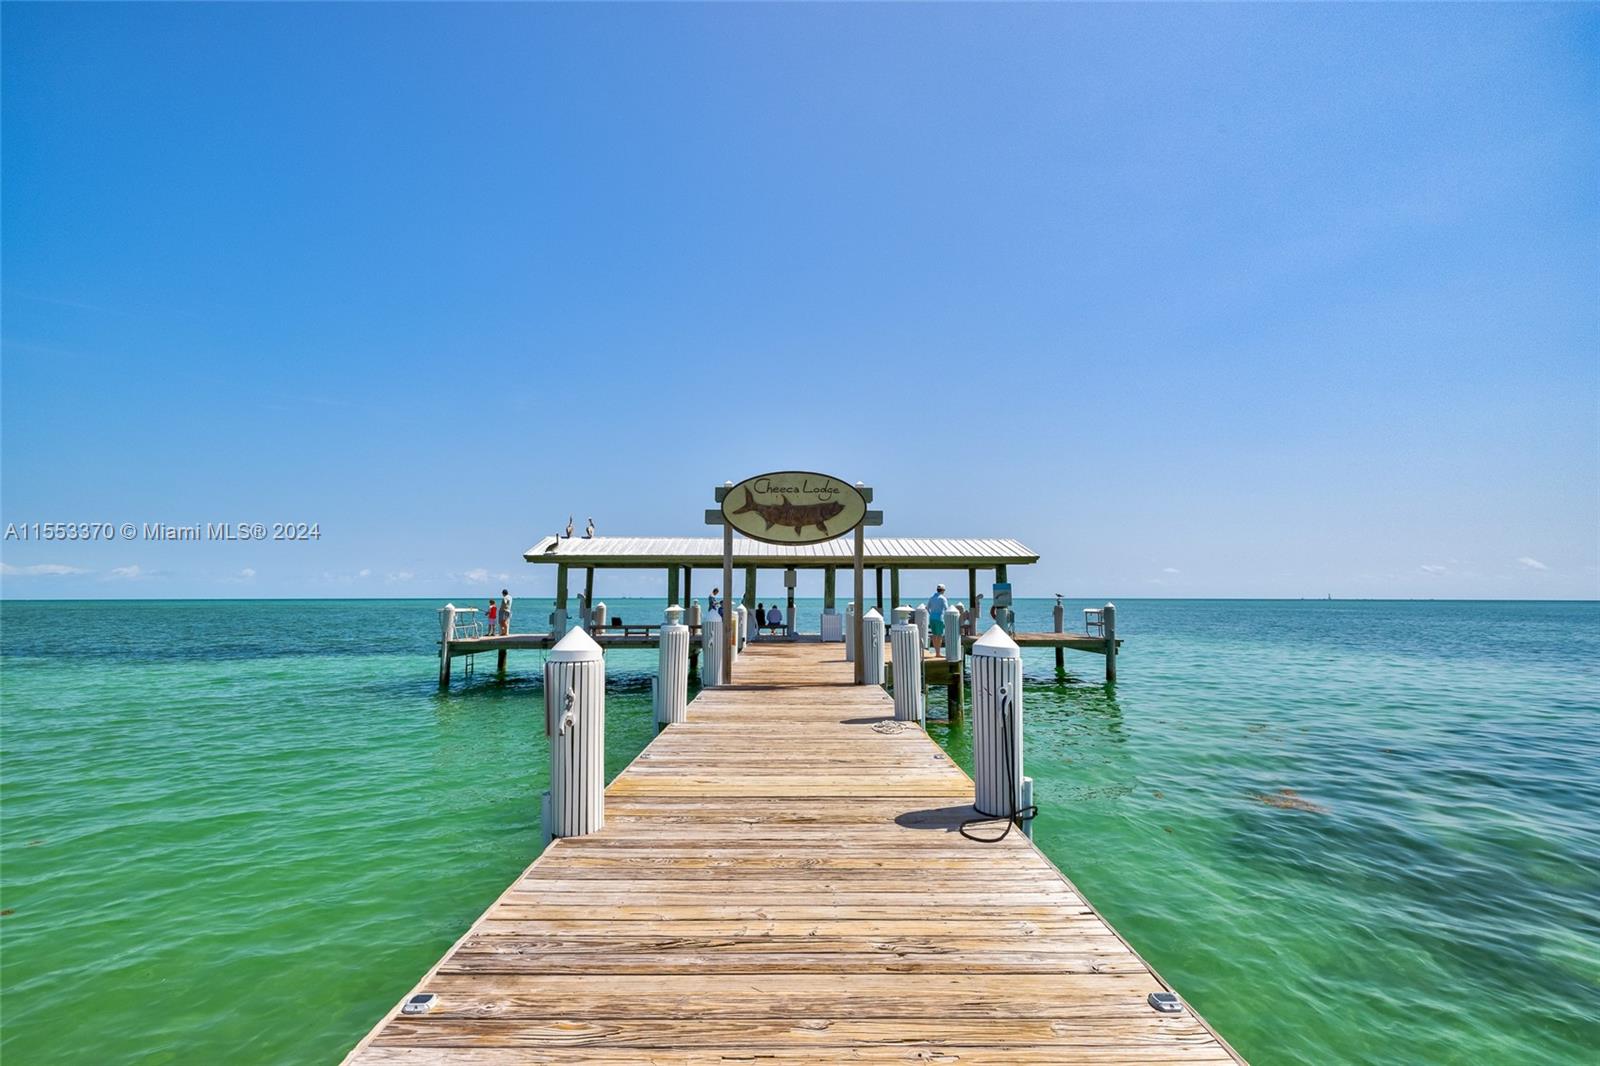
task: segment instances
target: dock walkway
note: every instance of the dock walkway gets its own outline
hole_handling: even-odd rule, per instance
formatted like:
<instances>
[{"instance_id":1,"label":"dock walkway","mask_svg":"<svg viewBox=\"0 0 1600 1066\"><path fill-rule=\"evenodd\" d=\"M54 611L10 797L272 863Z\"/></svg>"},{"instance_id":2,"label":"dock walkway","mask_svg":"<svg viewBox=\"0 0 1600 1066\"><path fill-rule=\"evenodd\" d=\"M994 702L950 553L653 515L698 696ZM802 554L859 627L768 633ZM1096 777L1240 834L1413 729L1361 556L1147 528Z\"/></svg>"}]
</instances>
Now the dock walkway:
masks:
<instances>
[{"instance_id":1,"label":"dock walkway","mask_svg":"<svg viewBox=\"0 0 1600 1066\"><path fill-rule=\"evenodd\" d=\"M890 698L877 687L854 686L839 644L754 644L739 660L735 687L705 689L689 707L689 721L663 731L606 790L606 824L598 834L554 841L415 988L439 994L436 1010L418 1018L390 1013L347 1058L353 1065L698 1062L1226 1063L1240 1061L1193 1013L1158 1015L1145 998L1165 986L1020 831L993 845L966 840L956 827L971 814L972 782L919 728L894 723Z\"/></svg>"}]
</instances>

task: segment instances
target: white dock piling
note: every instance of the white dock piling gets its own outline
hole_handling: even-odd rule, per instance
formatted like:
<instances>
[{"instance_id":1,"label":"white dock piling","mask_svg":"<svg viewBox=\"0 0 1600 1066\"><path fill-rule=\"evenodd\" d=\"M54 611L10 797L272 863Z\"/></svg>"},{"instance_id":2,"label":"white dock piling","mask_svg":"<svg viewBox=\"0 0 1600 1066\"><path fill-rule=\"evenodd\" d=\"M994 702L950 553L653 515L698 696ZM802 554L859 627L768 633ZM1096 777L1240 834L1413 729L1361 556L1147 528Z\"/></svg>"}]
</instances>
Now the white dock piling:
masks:
<instances>
[{"instance_id":1,"label":"white dock piling","mask_svg":"<svg viewBox=\"0 0 1600 1066\"><path fill-rule=\"evenodd\" d=\"M575 597L577 602L577 611L578 627L587 632L591 627L591 617L590 606L583 593L577 593Z\"/></svg>"},{"instance_id":2,"label":"white dock piling","mask_svg":"<svg viewBox=\"0 0 1600 1066\"><path fill-rule=\"evenodd\" d=\"M604 631L608 623L607 607L603 600L595 604L593 611L593 625L590 633L599 633Z\"/></svg>"},{"instance_id":3,"label":"white dock piling","mask_svg":"<svg viewBox=\"0 0 1600 1066\"><path fill-rule=\"evenodd\" d=\"M723 684L724 673L722 668L723 658L728 650L723 638L724 630L724 618L715 610L709 610L703 615L701 633L701 647L703 658L701 673L702 683L711 686Z\"/></svg>"},{"instance_id":4,"label":"white dock piling","mask_svg":"<svg viewBox=\"0 0 1600 1066\"><path fill-rule=\"evenodd\" d=\"M913 613L913 620L919 634L919 651L925 649L929 646L929 613L925 603L917 605Z\"/></svg>"},{"instance_id":5,"label":"white dock piling","mask_svg":"<svg viewBox=\"0 0 1600 1066\"><path fill-rule=\"evenodd\" d=\"M576 629L561 639L549 654L544 669L546 731L550 746L550 791L548 835L555 837L575 837L598 831L604 824L604 785L605 669L600 646L587 634Z\"/></svg>"},{"instance_id":6,"label":"white dock piling","mask_svg":"<svg viewBox=\"0 0 1600 1066\"><path fill-rule=\"evenodd\" d=\"M1021 787L1022 799L1021 810L1026 811L1032 811L1035 806L1034 795L1035 791L1033 778L1025 776ZM1033 817L1024 817L1021 824L1021 828L1026 836L1032 839Z\"/></svg>"},{"instance_id":7,"label":"white dock piling","mask_svg":"<svg viewBox=\"0 0 1600 1066\"><path fill-rule=\"evenodd\" d=\"M843 631L843 616L833 609L825 609L820 619L821 635L821 640L826 643L838 642L845 639ZM795 631L792 624L790 630L791 637Z\"/></svg>"},{"instance_id":8,"label":"white dock piling","mask_svg":"<svg viewBox=\"0 0 1600 1066\"><path fill-rule=\"evenodd\" d=\"M913 621L912 608L902 606L894 609L895 623L891 632L891 641L893 672L893 697L896 721L924 722L924 697L922 651L920 645L920 633Z\"/></svg>"},{"instance_id":9,"label":"white dock piling","mask_svg":"<svg viewBox=\"0 0 1600 1066\"><path fill-rule=\"evenodd\" d=\"M963 657L962 630L962 615L959 605L949 605L943 615L944 630L943 651L946 662L960 663Z\"/></svg>"},{"instance_id":10,"label":"white dock piling","mask_svg":"<svg viewBox=\"0 0 1600 1066\"><path fill-rule=\"evenodd\" d=\"M1058 594L1053 609L1053 631L1058 634L1064 633L1065 609L1062 595ZM1063 671L1065 667L1064 658L1064 648L1058 645L1054 650L1055 666L1058 672Z\"/></svg>"},{"instance_id":11,"label":"white dock piling","mask_svg":"<svg viewBox=\"0 0 1600 1066\"><path fill-rule=\"evenodd\" d=\"M882 686L884 679L884 667L885 623L883 618L876 608L869 608L863 616L862 637L862 645L859 650L864 668L864 684Z\"/></svg>"},{"instance_id":12,"label":"white dock piling","mask_svg":"<svg viewBox=\"0 0 1600 1066\"><path fill-rule=\"evenodd\" d=\"M453 603L448 603L439 610L441 629L439 683L440 689L447 689L450 683L451 667L451 659L449 645L454 633L455 616L457 609Z\"/></svg>"},{"instance_id":13,"label":"white dock piling","mask_svg":"<svg viewBox=\"0 0 1600 1066\"><path fill-rule=\"evenodd\" d=\"M974 804L980 815L1003 818L1023 809L1022 660L1020 648L998 624L990 627L975 643L972 650L973 757L975 793Z\"/></svg>"},{"instance_id":14,"label":"white dock piling","mask_svg":"<svg viewBox=\"0 0 1600 1066\"><path fill-rule=\"evenodd\" d=\"M1102 610L1103 630L1106 648L1105 653L1105 675L1108 682L1116 682L1116 663L1117 655L1115 613L1116 608L1113 603L1107 602Z\"/></svg>"},{"instance_id":15,"label":"white dock piling","mask_svg":"<svg viewBox=\"0 0 1600 1066\"><path fill-rule=\"evenodd\" d=\"M656 719L658 727L686 721L688 681L689 628L682 623L683 608L673 605L665 609L665 621L660 631L659 658L656 691Z\"/></svg>"},{"instance_id":16,"label":"white dock piling","mask_svg":"<svg viewBox=\"0 0 1600 1066\"><path fill-rule=\"evenodd\" d=\"M736 611L738 629L736 645L736 652L741 653L745 650L749 642L749 628L750 610L742 603L737 606Z\"/></svg>"},{"instance_id":17,"label":"white dock piling","mask_svg":"<svg viewBox=\"0 0 1600 1066\"><path fill-rule=\"evenodd\" d=\"M843 629L843 636L845 647L845 660L849 662L855 662L855 644L854 640L855 634L855 606L853 602L846 605Z\"/></svg>"},{"instance_id":18,"label":"white dock piling","mask_svg":"<svg viewBox=\"0 0 1600 1066\"><path fill-rule=\"evenodd\" d=\"M568 611L564 608L557 608L550 614L551 636L557 642L566 633L568 626Z\"/></svg>"}]
</instances>

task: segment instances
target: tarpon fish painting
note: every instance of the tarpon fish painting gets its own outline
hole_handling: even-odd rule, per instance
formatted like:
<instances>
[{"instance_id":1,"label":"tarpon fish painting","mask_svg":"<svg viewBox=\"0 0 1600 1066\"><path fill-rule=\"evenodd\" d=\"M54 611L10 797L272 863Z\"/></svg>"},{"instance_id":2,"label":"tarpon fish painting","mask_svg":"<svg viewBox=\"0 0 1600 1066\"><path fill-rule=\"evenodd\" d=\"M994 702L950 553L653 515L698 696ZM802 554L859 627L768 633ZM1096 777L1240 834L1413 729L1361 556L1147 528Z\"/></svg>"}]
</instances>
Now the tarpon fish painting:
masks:
<instances>
[{"instance_id":1,"label":"tarpon fish painting","mask_svg":"<svg viewBox=\"0 0 1600 1066\"><path fill-rule=\"evenodd\" d=\"M764 520L769 531L776 525L792 528L799 534L812 525L821 533L827 533L826 522L844 512L845 504L835 501L798 505L792 504L786 496L780 504L766 504L756 502L752 493L747 486L743 504L729 513L734 514L754 513Z\"/></svg>"}]
</instances>

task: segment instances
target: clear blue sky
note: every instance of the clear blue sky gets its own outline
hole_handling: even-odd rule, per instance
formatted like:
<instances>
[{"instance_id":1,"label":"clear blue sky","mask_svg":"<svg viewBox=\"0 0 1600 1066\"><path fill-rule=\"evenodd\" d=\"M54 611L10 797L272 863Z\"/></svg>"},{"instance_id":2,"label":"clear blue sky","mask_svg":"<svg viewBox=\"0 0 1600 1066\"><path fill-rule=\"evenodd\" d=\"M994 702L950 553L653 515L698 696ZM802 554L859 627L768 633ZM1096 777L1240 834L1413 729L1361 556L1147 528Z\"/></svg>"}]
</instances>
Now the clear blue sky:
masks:
<instances>
[{"instance_id":1,"label":"clear blue sky","mask_svg":"<svg viewBox=\"0 0 1600 1066\"><path fill-rule=\"evenodd\" d=\"M1021 594L1528 597L1600 595L1600 17L1595 6L319 6L3 6L3 522L317 521L315 544L4 544L4 596L483 595L506 574L519 593L548 593L550 572L521 564L520 552L574 514L613 534L698 533L712 485L768 469L813 468L876 485L888 535L1016 535L1045 556L1016 578ZM659 574L611 581L611 594L661 591Z\"/></svg>"}]
</instances>

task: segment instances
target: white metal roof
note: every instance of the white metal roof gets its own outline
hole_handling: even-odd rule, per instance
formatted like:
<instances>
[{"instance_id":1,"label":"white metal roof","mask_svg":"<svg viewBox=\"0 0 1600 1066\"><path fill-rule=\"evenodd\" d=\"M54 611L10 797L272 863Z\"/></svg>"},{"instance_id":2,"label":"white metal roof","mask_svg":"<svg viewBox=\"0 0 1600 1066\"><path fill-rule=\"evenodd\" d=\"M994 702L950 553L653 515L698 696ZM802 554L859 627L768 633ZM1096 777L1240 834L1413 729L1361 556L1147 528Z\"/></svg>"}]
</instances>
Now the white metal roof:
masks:
<instances>
[{"instance_id":1,"label":"white metal roof","mask_svg":"<svg viewBox=\"0 0 1600 1066\"><path fill-rule=\"evenodd\" d=\"M527 562L603 568L687 566L712 569L722 565L722 537L544 537L524 554ZM1002 538L867 538L863 546L866 566L889 566L905 569L944 569L987 568L1002 564L1031 565L1040 557L1016 539ZM735 566L822 568L832 566L849 566L853 559L853 538L848 536L809 545L776 545L735 536L733 544Z\"/></svg>"}]
</instances>

